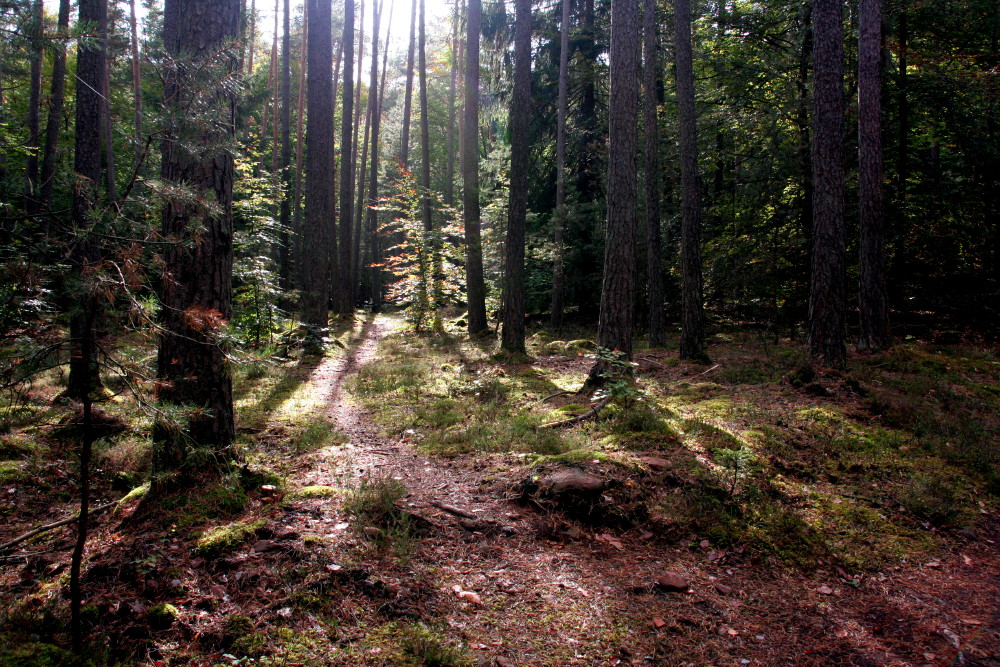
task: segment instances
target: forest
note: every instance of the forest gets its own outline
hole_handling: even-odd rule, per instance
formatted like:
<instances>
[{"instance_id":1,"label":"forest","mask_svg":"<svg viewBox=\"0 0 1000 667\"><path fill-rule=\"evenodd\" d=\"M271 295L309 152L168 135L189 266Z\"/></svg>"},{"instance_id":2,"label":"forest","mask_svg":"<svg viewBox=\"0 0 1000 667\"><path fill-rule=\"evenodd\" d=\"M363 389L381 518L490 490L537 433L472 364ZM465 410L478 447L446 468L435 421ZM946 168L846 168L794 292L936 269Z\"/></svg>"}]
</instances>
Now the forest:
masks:
<instances>
[{"instance_id":1,"label":"forest","mask_svg":"<svg viewBox=\"0 0 1000 667\"><path fill-rule=\"evenodd\" d=\"M0 667L111 665L553 666L574 665L1000 665L1000 1L982 0L0 0Z\"/></svg>"}]
</instances>

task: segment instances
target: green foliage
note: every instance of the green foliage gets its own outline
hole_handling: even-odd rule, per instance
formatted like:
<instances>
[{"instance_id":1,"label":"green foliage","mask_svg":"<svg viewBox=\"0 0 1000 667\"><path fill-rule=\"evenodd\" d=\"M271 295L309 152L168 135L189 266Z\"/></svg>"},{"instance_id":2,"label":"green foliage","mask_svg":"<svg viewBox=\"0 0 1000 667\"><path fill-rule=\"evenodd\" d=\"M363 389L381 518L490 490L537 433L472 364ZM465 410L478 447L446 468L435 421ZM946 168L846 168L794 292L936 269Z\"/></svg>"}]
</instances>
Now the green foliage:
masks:
<instances>
[{"instance_id":1,"label":"green foliage","mask_svg":"<svg viewBox=\"0 0 1000 667\"><path fill-rule=\"evenodd\" d=\"M358 487L350 492L344 502L344 510L354 517L354 529L378 549L392 548L397 554L402 555L409 550L414 534L414 528L410 516L401 510L397 503L409 494L403 483L390 477L364 478Z\"/></svg>"}]
</instances>

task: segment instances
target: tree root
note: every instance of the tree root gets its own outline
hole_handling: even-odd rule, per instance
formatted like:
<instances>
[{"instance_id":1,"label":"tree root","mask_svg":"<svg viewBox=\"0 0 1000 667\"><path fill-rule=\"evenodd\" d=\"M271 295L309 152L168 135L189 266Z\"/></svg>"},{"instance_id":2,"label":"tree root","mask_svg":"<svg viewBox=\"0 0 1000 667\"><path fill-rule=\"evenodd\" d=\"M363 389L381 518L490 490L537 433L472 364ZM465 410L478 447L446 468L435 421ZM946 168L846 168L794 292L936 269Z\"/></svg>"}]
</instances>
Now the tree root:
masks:
<instances>
[{"instance_id":1,"label":"tree root","mask_svg":"<svg viewBox=\"0 0 1000 667\"><path fill-rule=\"evenodd\" d=\"M606 397L599 402L587 411L579 415L560 421L543 424L536 428L558 428L571 426L596 416L610 401L610 397Z\"/></svg>"}]
</instances>

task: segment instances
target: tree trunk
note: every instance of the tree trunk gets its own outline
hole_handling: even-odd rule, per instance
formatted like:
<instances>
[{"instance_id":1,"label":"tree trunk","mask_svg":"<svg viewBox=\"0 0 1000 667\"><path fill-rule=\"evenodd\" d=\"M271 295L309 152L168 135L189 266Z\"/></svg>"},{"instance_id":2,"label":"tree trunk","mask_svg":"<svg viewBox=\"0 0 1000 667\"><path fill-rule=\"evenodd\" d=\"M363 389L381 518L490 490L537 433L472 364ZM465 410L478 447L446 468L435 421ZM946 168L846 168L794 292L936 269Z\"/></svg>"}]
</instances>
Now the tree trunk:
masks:
<instances>
[{"instance_id":1,"label":"tree trunk","mask_svg":"<svg viewBox=\"0 0 1000 667\"><path fill-rule=\"evenodd\" d=\"M413 78L416 38L416 22L417 0L412 0L411 10L409 43L406 64L406 78L404 98L403 123L399 159L404 168L408 168L409 142L410 127L412 110L412 100Z\"/></svg>"},{"instance_id":2,"label":"tree trunk","mask_svg":"<svg viewBox=\"0 0 1000 667\"><path fill-rule=\"evenodd\" d=\"M459 11L459 1L455 0L452 21L452 31L450 49L451 65L448 98L448 125L446 129L446 178L443 196L445 206L451 208L454 204L455 157L456 113L456 94L457 74L459 67L457 59L458 29L460 16Z\"/></svg>"},{"instance_id":3,"label":"tree trunk","mask_svg":"<svg viewBox=\"0 0 1000 667\"><path fill-rule=\"evenodd\" d=\"M846 349L844 336L845 298L845 264L843 130L844 99L843 84L843 56L841 6L840 0L815 0L813 11L814 66L813 85L813 129L812 158L814 193L813 214L813 253L809 311L809 343L811 356L818 363L837 368L846 368Z\"/></svg>"},{"instance_id":4,"label":"tree trunk","mask_svg":"<svg viewBox=\"0 0 1000 667\"><path fill-rule=\"evenodd\" d=\"M279 260L279 270L280 288L284 294L291 288L292 266L290 248L291 208L292 185L290 168L291 156L291 44L290 21L290 0L283 0L283 24L281 78L281 173L282 191L280 207Z\"/></svg>"},{"instance_id":5,"label":"tree trunk","mask_svg":"<svg viewBox=\"0 0 1000 667\"><path fill-rule=\"evenodd\" d=\"M340 243L348 242L348 249L341 248L336 281L333 294L338 313L347 313L353 310L350 300L351 289L347 283L350 276L350 234L353 226L354 180L352 132L352 118L354 114L354 82L353 78L354 58L354 0L345 0L343 44L343 89L342 94L343 106L342 110L340 194L339 200L340 214ZM323 71L328 72L330 68L327 64Z\"/></svg>"},{"instance_id":6,"label":"tree trunk","mask_svg":"<svg viewBox=\"0 0 1000 667\"><path fill-rule=\"evenodd\" d=\"M567 218L566 199L566 129L568 94L569 28L571 0L562 0L562 9L560 31L560 59L558 81L556 171L556 193L555 214L553 279L550 312L550 325L555 328L561 327L563 322L563 307L565 287L565 255L564 232Z\"/></svg>"},{"instance_id":7,"label":"tree trunk","mask_svg":"<svg viewBox=\"0 0 1000 667\"><path fill-rule=\"evenodd\" d=\"M419 0L419 32L418 43L419 63L419 93L421 110L420 115L421 149L421 175L420 182L422 190L421 203L421 215L425 231L429 233L433 230L433 224L430 194L430 176L431 172L428 107L426 50L425 11L425 0Z\"/></svg>"},{"instance_id":8,"label":"tree trunk","mask_svg":"<svg viewBox=\"0 0 1000 667\"><path fill-rule=\"evenodd\" d=\"M531 41L532 31L531 0L516 0L514 51L514 88L510 115L511 157L508 220L505 249L505 268L502 313L503 324L501 346L505 350L516 353L525 353L525 245L529 159L529 128L531 109Z\"/></svg>"},{"instance_id":9,"label":"tree trunk","mask_svg":"<svg viewBox=\"0 0 1000 667\"><path fill-rule=\"evenodd\" d=\"M643 82L644 89L645 189L645 206L647 253L647 296L649 304L649 343L652 348L665 346L664 283L662 265L662 246L660 224L660 206L661 176L659 160L659 138L657 106L657 80L659 68L657 27L653 0L645 0L643 27L644 59Z\"/></svg>"},{"instance_id":10,"label":"tree trunk","mask_svg":"<svg viewBox=\"0 0 1000 667\"><path fill-rule=\"evenodd\" d=\"M300 318L311 330L310 348L320 348L320 335L328 323L328 264L337 254L328 255L331 233L330 224L334 206L334 108L333 83L330 74L333 64L332 45L331 0L308 0L308 11L310 26L308 57L307 103L309 111L306 132L306 177L303 269L300 302ZM345 8L345 51L353 57L353 0L347 0ZM344 160L349 160L350 136L347 132ZM345 89L345 108L350 106L351 91ZM350 65L345 76L345 88L350 80ZM350 113L345 114L345 125L349 125ZM346 198L349 222L350 196Z\"/></svg>"},{"instance_id":11,"label":"tree trunk","mask_svg":"<svg viewBox=\"0 0 1000 667\"><path fill-rule=\"evenodd\" d=\"M43 209L48 207L52 195L63 115L66 66L66 41L69 37L69 24L70 4L69 0L60 0L57 35L54 52L49 109L46 127L46 139L40 178L40 204ZM47 235L49 222L42 220L42 233Z\"/></svg>"},{"instance_id":12,"label":"tree trunk","mask_svg":"<svg viewBox=\"0 0 1000 667\"><path fill-rule=\"evenodd\" d=\"M234 161L229 147L235 136L235 97L222 84L239 68L236 48L228 54L224 48L238 42L240 31L239 0L165 0L163 23L164 48L171 59L165 75L164 98L169 121L162 146L162 179L218 204L214 213L182 196L167 201L163 213L163 237L173 242L165 252L162 294L163 326L158 354L158 399L165 404L190 406L186 434L162 423L154 429L154 466L157 471L174 472L205 461L191 456L191 446L209 448L215 462L239 460L239 452L232 446L235 434L230 370L219 338L230 318L233 251L232 217Z\"/></svg>"},{"instance_id":13,"label":"tree trunk","mask_svg":"<svg viewBox=\"0 0 1000 667\"><path fill-rule=\"evenodd\" d=\"M132 66L134 125L135 166L136 170L143 159L143 148L144 144L142 122L142 99L140 55L138 36L137 20L135 8L135 0L129 0Z\"/></svg>"},{"instance_id":14,"label":"tree trunk","mask_svg":"<svg viewBox=\"0 0 1000 667\"><path fill-rule=\"evenodd\" d=\"M251 0L250 17L249 15L250 31L247 42L248 52L246 73L252 76L254 64L256 41L256 0Z\"/></svg>"},{"instance_id":15,"label":"tree trunk","mask_svg":"<svg viewBox=\"0 0 1000 667\"><path fill-rule=\"evenodd\" d=\"M689 0L674 0L675 48L682 198L681 260L682 268L682 328L680 346L680 358L707 362L704 328L703 286L700 239L700 225L701 211L699 178L697 160L697 134L691 36L691 6Z\"/></svg>"},{"instance_id":16,"label":"tree trunk","mask_svg":"<svg viewBox=\"0 0 1000 667\"><path fill-rule=\"evenodd\" d=\"M381 81L378 98L372 121L372 143L374 147L370 168L367 219L367 231L369 238L369 260L370 271L369 278L370 296L373 312L379 312L382 298L382 284L380 239L378 225L378 212L375 208L378 203L378 184L380 123L384 101L387 78L387 64L392 23L394 2L390 4L389 18L384 46Z\"/></svg>"},{"instance_id":17,"label":"tree trunk","mask_svg":"<svg viewBox=\"0 0 1000 667\"><path fill-rule=\"evenodd\" d=\"M881 0L861 0L859 8L858 97L858 111L860 267L859 307L860 311L860 333L857 347L858 351L876 351L888 348L891 342L885 261L885 250L883 208L883 163L881 125L881 37L882 14Z\"/></svg>"},{"instance_id":18,"label":"tree trunk","mask_svg":"<svg viewBox=\"0 0 1000 667\"><path fill-rule=\"evenodd\" d=\"M612 0L612 23L610 61L608 204L603 276L598 333L599 347L617 351L631 360L634 312L637 211L637 117L640 82L640 67L641 39L638 0ZM598 385L604 382L605 364L599 361L591 369L587 384Z\"/></svg>"},{"instance_id":19,"label":"tree trunk","mask_svg":"<svg viewBox=\"0 0 1000 667\"><path fill-rule=\"evenodd\" d=\"M381 8L381 2L373 0L373 12L372 43L370 74L365 120L364 142L361 154L361 162L358 174L356 197L355 220L351 272L351 285L358 290L361 274L360 269L362 248L361 241L367 192L366 183L369 154L369 145L372 135L373 116L378 104L378 71L377 66ZM371 143L372 158L377 152L377 143Z\"/></svg>"},{"instance_id":20,"label":"tree trunk","mask_svg":"<svg viewBox=\"0 0 1000 667\"><path fill-rule=\"evenodd\" d=\"M303 176L302 172L304 139L304 108L306 89L307 56L308 44L308 1L303 6L303 20L301 52L299 61L300 65L298 88L296 127L296 145L295 186L293 200L293 222L295 234L295 250L294 254L295 280L296 286L302 286L304 242L301 205Z\"/></svg>"},{"instance_id":21,"label":"tree trunk","mask_svg":"<svg viewBox=\"0 0 1000 667\"><path fill-rule=\"evenodd\" d=\"M76 233L70 247L70 259L75 287L73 294L74 307L70 320L71 348L67 396L79 399L92 394L101 384L96 351L95 321L100 306L96 281L100 255L100 245L97 237L91 233L94 210L98 203L101 183L101 163L102 103L100 94L106 57L107 0L82 0L79 4L79 21L93 29L78 50L76 76L78 80L75 116L75 143L72 218Z\"/></svg>"},{"instance_id":22,"label":"tree trunk","mask_svg":"<svg viewBox=\"0 0 1000 667\"><path fill-rule=\"evenodd\" d=\"M485 285L480 224L479 178L479 68L481 0L469 0L466 37L464 130L462 164L464 190L463 195L463 207L466 250L466 270L468 311L468 332L474 335L487 329L485 298Z\"/></svg>"},{"instance_id":23,"label":"tree trunk","mask_svg":"<svg viewBox=\"0 0 1000 667\"><path fill-rule=\"evenodd\" d=\"M24 202L24 211L30 215L37 213L39 208L39 161L38 157L40 126L40 104L42 81L43 50L42 45L44 24L43 19L43 0L34 0L31 9L31 32L29 38L29 57L30 61L29 78L29 97L26 122L28 131L26 165L26 180Z\"/></svg>"},{"instance_id":24,"label":"tree trunk","mask_svg":"<svg viewBox=\"0 0 1000 667\"><path fill-rule=\"evenodd\" d=\"M101 104L102 126L102 135L107 183L107 194L109 202L112 206L117 207L118 198L117 193L116 159L114 150L113 133L113 127L111 113L110 75L108 62L106 58L102 74L102 95Z\"/></svg>"}]
</instances>

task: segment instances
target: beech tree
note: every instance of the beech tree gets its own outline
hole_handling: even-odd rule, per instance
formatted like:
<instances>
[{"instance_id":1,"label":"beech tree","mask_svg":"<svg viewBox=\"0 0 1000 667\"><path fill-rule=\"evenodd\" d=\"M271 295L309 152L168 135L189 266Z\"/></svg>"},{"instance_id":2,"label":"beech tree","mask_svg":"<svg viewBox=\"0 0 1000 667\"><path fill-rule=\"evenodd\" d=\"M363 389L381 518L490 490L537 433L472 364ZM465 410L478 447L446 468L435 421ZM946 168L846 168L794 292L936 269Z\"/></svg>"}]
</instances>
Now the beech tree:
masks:
<instances>
[{"instance_id":1,"label":"beech tree","mask_svg":"<svg viewBox=\"0 0 1000 667\"><path fill-rule=\"evenodd\" d=\"M235 433L230 370L219 337L231 314L233 246L232 216L234 164L230 143L235 135L235 99L230 78L239 68L240 0L165 0L163 20L163 43L169 59L164 82L164 103L169 117L162 149L162 179L180 190L168 195L163 212L163 236L169 243L163 257L162 305L162 331L157 359L158 397L161 403L188 406L187 428L180 432L161 422L154 430L155 466L161 472L182 470L188 465L192 445L208 448L216 462L239 459L238 452L232 445Z\"/></svg>"}]
</instances>

